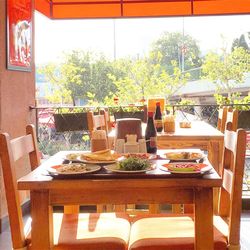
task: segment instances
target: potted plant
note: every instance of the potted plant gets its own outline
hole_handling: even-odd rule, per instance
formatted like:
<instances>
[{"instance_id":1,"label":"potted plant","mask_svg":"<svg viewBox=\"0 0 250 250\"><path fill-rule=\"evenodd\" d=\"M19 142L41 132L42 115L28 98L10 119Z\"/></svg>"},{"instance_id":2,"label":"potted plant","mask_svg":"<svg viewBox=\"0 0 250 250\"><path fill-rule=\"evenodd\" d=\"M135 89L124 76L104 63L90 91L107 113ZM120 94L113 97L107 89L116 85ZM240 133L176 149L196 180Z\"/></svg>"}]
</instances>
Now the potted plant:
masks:
<instances>
[{"instance_id":1,"label":"potted plant","mask_svg":"<svg viewBox=\"0 0 250 250\"><path fill-rule=\"evenodd\" d=\"M55 127L57 132L74 131L79 131L88 130L87 113L88 109L86 108L65 108L67 109L62 109L58 110L58 113L55 113L54 116Z\"/></svg>"},{"instance_id":2,"label":"potted plant","mask_svg":"<svg viewBox=\"0 0 250 250\"><path fill-rule=\"evenodd\" d=\"M145 111L146 107L144 106L133 106L129 105L131 106L123 106L112 108L110 108L112 113L113 113L115 120L117 119L128 118L136 118L140 119L144 122L146 122L147 118L147 112Z\"/></svg>"}]
</instances>

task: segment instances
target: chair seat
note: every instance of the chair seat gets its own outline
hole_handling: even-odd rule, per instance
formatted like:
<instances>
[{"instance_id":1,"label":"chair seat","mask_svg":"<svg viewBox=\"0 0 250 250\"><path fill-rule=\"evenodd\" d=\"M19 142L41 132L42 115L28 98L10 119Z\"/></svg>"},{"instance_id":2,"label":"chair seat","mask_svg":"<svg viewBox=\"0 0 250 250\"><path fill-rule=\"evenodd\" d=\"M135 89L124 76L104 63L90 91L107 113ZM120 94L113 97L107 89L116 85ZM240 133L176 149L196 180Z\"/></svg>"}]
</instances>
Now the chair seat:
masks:
<instances>
[{"instance_id":1,"label":"chair seat","mask_svg":"<svg viewBox=\"0 0 250 250\"><path fill-rule=\"evenodd\" d=\"M135 220L132 225L131 230L129 244L129 250L194 250L194 222L192 216L158 214L154 215L141 216ZM214 250L222 250L227 249L227 226L225 222L220 217L216 216L214 219Z\"/></svg>"},{"instance_id":2,"label":"chair seat","mask_svg":"<svg viewBox=\"0 0 250 250\"><path fill-rule=\"evenodd\" d=\"M73 214L53 213L54 237L54 248L52 249L59 250L79 250L127 250L130 230L130 226L129 217L127 214L119 213L87 213ZM26 241L29 245L29 250L31 241L29 234Z\"/></svg>"},{"instance_id":3,"label":"chair seat","mask_svg":"<svg viewBox=\"0 0 250 250\"><path fill-rule=\"evenodd\" d=\"M54 242L55 246L54 249L68 249L95 250L99 249L106 250L126 250L128 242L130 229L129 217L125 214L109 213L97 213L93 214L89 213L83 214L54 214Z\"/></svg>"}]
</instances>

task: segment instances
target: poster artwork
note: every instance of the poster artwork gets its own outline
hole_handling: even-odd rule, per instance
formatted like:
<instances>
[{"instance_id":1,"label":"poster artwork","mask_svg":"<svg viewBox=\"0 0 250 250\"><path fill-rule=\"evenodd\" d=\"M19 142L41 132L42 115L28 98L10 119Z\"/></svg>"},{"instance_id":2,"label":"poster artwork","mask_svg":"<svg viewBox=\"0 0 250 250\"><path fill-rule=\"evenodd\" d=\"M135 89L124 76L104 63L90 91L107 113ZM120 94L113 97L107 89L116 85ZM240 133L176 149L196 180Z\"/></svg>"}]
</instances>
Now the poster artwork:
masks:
<instances>
[{"instance_id":1,"label":"poster artwork","mask_svg":"<svg viewBox=\"0 0 250 250\"><path fill-rule=\"evenodd\" d=\"M8 59L7 65L8 69L30 71L31 67L32 51L31 53L32 45L32 9L31 0L8 0L7 6L8 14L7 28L8 30L8 54L7 61Z\"/></svg>"}]
</instances>

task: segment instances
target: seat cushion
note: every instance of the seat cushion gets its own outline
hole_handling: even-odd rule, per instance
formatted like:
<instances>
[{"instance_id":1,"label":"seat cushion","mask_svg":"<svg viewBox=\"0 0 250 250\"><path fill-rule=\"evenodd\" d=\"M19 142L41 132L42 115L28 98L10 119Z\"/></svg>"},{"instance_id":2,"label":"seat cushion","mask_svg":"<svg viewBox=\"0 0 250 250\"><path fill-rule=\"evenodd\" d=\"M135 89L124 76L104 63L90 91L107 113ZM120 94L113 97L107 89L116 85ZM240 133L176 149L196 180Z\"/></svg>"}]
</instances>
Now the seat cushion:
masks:
<instances>
[{"instance_id":1,"label":"seat cushion","mask_svg":"<svg viewBox=\"0 0 250 250\"><path fill-rule=\"evenodd\" d=\"M125 250L127 249L130 230L130 224L128 215L124 214L114 213L102 213L66 214L54 214L53 218L54 222L54 249L65 249L69 250L73 249L90 250Z\"/></svg>"},{"instance_id":2,"label":"seat cushion","mask_svg":"<svg viewBox=\"0 0 250 250\"><path fill-rule=\"evenodd\" d=\"M158 215L153 216L149 215L150 216L145 216L135 219L134 223L132 224L131 229L129 244L129 250L186 250L194 250L194 222L192 216ZM227 249L227 229L226 224L219 216L213 219L217 223L214 223L214 249L218 250L222 250Z\"/></svg>"}]
</instances>

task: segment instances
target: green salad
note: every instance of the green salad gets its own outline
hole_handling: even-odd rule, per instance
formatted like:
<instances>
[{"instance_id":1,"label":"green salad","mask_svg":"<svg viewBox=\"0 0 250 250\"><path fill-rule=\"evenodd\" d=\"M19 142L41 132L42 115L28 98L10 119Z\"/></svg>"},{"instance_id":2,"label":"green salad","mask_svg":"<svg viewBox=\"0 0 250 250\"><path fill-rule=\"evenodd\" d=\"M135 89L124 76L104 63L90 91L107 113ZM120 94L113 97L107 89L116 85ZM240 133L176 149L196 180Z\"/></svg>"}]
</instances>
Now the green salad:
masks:
<instances>
[{"instance_id":1,"label":"green salad","mask_svg":"<svg viewBox=\"0 0 250 250\"><path fill-rule=\"evenodd\" d=\"M119 168L120 170L131 171L143 170L148 168L150 167L150 163L147 159L143 159L130 157L120 162L119 163Z\"/></svg>"}]
</instances>

